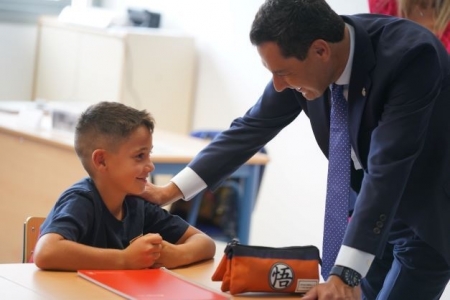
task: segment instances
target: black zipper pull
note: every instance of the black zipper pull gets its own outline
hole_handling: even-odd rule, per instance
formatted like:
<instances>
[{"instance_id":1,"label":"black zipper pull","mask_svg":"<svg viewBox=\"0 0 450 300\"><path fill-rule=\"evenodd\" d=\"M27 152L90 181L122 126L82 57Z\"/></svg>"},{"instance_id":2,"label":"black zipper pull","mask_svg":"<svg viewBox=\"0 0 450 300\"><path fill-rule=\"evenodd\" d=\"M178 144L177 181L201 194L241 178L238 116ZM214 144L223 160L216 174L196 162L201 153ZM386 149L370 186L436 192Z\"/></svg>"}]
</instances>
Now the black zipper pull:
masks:
<instances>
[{"instance_id":1,"label":"black zipper pull","mask_svg":"<svg viewBox=\"0 0 450 300\"><path fill-rule=\"evenodd\" d=\"M224 251L226 255L230 258L232 257L233 247L239 244L239 240L237 238L233 238L230 242L228 242L226 247Z\"/></svg>"}]
</instances>

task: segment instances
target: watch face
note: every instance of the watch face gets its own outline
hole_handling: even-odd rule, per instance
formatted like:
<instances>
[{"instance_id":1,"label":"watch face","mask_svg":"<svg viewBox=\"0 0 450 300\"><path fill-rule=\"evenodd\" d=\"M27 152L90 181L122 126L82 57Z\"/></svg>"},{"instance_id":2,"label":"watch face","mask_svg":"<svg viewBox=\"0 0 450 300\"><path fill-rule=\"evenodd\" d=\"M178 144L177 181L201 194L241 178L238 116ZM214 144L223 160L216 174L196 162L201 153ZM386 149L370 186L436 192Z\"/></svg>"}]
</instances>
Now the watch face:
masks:
<instances>
[{"instance_id":1,"label":"watch face","mask_svg":"<svg viewBox=\"0 0 450 300\"><path fill-rule=\"evenodd\" d=\"M357 272L349 268L341 266L334 266L331 270L330 275L335 275L339 277L343 282L349 286L354 287L359 285L361 280L361 275Z\"/></svg>"},{"instance_id":2,"label":"watch face","mask_svg":"<svg viewBox=\"0 0 450 300\"><path fill-rule=\"evenodd\" d=\"M359 285L361 277L360 276L358 273L350 269L345 268L343 273L344 277L344 282L345 280L346 284L353 287Z\"/></svg>"}]
</instances>

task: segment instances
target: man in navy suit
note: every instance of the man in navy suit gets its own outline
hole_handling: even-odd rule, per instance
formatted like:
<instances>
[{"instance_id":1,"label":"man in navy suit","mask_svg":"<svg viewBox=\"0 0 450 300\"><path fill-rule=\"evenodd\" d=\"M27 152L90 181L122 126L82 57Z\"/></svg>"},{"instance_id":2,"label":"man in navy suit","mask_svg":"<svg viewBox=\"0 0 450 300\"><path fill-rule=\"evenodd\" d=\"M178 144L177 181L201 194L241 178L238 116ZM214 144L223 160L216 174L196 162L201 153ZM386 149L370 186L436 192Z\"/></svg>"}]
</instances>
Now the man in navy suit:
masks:
<instances>
[{"instance_id":1,"label":"man in navy suit","mask_svg":"<svg viewBox=\"0 0 450 300\"><path fill-rule=\"evenodd\" d=\"M340 270L331 273L326 282L313 288L303 299L358 299L361 287L363 299L439 299L450 277L450 66L448 54L438 39L426 29L410 21L386 16L364 14L351 16L338 16L324 0L267 0L261 7L254 20L250 35L251 42L256 46L264 65L274 75L257 103L242 117L235 119L230 128L221 134L166 186L149 185L145 197L151 201L162 204L181 198L188 199L206 187L213 189L290 123L303 111L310 119L315 137L324 155L328 157L330 118L330 84L335 83L345 86L344 95L348 103L350 140L352 153L351 186L358 196L335 264Z\"/></svg>"}]
</instances>

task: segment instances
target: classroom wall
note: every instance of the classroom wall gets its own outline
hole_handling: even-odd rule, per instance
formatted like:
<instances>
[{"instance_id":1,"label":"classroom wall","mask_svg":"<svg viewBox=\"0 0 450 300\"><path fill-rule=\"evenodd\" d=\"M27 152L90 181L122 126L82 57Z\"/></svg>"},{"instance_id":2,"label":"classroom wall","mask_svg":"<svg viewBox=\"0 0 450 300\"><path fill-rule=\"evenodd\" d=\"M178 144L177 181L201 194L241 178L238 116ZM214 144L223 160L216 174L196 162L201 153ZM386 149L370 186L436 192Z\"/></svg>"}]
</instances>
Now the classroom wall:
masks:
<instances>
[{"instance_id":1,"label":"classroom wall","mask_svg":"<svg viewBox=\"0 0 450 300\"><path fill-rule=\"evenodd\" d=\"M234 118L240 116L256 101L270 77L269 72L263 68L256 50L248 41L248 32L255 13L264 0L125 0L102 0L106 8L122 11L127 7L145 7L150 10L162 13L162 27L180 29L196 37L198 56L198 73L193 120L193 129L225 129ZM327 163L316 145L306 118L301 116L283 131L267 145L271 161L267 167L253 218L250 243L255 244L278 246L308 244L321 245L326 173ZM0 24L0 38L2 42L0 49L0 99L29 99L31 95L36 37L36 25ZM358 0L329 0L330 5L342 14L364 12L368 10L366 1ZM174 88L178 85L174 76Z\"/></svg>"},{"instance_id":2,"label":"classroom wall","mask_svg":"<svg viewBox=\"0 0 450 300\"><path fill-rule=\"evenodd\" d=\"M23 100L30 99L31 95L32 87L35 52L37 32L37 27L34 25L26 24L0 23L0 83L0 99L17 100Z\"/></svg>"}]
</instances>

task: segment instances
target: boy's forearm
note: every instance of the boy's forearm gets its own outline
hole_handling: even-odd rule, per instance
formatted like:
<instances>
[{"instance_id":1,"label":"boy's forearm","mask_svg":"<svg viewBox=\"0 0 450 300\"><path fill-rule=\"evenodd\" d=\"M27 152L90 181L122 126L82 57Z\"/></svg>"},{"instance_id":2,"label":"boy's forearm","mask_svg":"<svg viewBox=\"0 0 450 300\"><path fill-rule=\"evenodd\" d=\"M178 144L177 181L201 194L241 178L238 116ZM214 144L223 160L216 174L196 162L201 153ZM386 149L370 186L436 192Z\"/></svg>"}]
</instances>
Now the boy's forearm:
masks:
<instances>
[{"instance_id":1,"label":"boy's forearm","mask_svg":"<svg viewBox=\"0 0 450 300\"><path fill-rule=\"evenodd\" d=\"M208 236L204 234L195 234L189 237L184 243L178 246L182 249L180 254L180 258L182 261L182 265L186 265L194 263L200 261L213 258L215 254L216 248L215 242Z\"/></svg>"},{"instance_id":2,"label":"boy's forearm","mask_svg":"<svg viewBox=\"0 0 450 300\"><path fill-rule=\"evenodd\" d=\"M71 241L65 240L61 240L46 249L37 250L35 254L34 261L39 268L47 270L61 270L74 271L82 269L126 269L125 264L124 257L122 250L114 249L105 249L88 246Z\"/></svg>"},{"instance_id":3,"label":"boy's forearm","mask_svg":"<svg viewBox=\"0 0 450 300\"><path fill-rule=\"evenodd\" d=\"M156 263L157 266L163 266L167 268L175 268L187 265L214 257L215 253L215 242L205 234L194 234L181 243L175 245L167 242L163 242L163 248L160 259Z\"/></svg>"}]
</instances>

